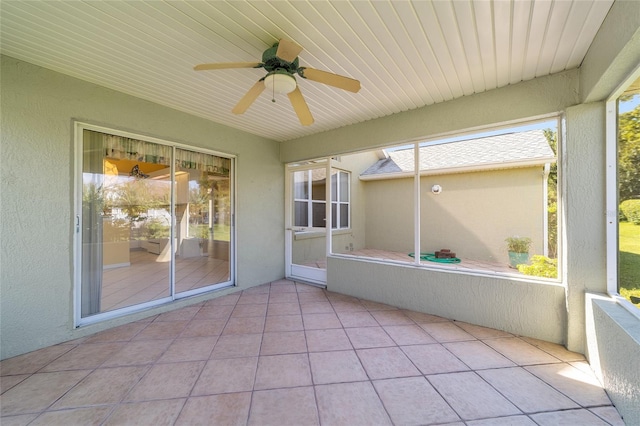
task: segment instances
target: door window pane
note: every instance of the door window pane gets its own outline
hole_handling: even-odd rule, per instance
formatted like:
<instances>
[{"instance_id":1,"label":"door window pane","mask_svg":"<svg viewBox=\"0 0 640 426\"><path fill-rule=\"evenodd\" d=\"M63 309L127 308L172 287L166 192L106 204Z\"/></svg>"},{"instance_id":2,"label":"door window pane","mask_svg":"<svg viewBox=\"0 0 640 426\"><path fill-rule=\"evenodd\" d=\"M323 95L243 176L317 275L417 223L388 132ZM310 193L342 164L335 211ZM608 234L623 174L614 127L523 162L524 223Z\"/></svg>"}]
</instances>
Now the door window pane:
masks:
<instances>
[{"instance_id":1,"label":"door window pane","mask_svg":"<svg viewBox=\"0 0 640 426\"><path fill-rule=\"evenodd\" d=\"M171 259L169 239L170 219L170 169L171 147L85 130L83 134L82 243L81 316L85 317L170 296L170 263Z\"/></svg>"},{"instance_id":2,"label":"door window pane","mask_svg":"<svg viewBox=\"0 0 640 426\"><path fill-rule=\"evenodd\" d=\"M230 280L230 266L229 262L231 241L230 212L231 203L230 184L230 160L212 155L180 149L176 149L176 165L175 180L176 200L175 204L176 224L175 234L176 250L176 293L184 292Z\"/></svg>"},{"instance_id":3,"label":"door window pane","mask_svg":"<svg viewBox=\"0 0 640 426\"><path fill-rule=\"evenodd\" d=\"M326 211L325 202L317 203L319 202L313 202L312 205L312 227L325 227L326 225L325 217Z\"/></svg>"},{"instance_id":4,"label":"door window pane","mask_svg":"<svg viewBox=\"0 0 640 426\"><path fill-rule=\"evenodd\" d=\"M308 203L306 202L295 201L294 206L295 209L294 226L301 227L305 227L309 226L308 217Z\"/></svg>"},{"instance_id":5,"label":"door window pane","mask_svg":"<svg viewBox=\"0 0 640 426\"><path fill-rule=\"evenodd\" d=\"M322 201L326 200L326 169L323 168L319 169L314 169L310 171L311 176L312 180L312 200L317 201Z\"/></svg>"},{"instance_id":6,"label":"door window pane","mask_svg":"<svg viewBox=\"0 0 640 426\"><path fill-rule=\"evenodd\" d=\"M309 199L308 186L308 171L300 171L294 173L294 199Z\"/></svg>"}]
</instances>

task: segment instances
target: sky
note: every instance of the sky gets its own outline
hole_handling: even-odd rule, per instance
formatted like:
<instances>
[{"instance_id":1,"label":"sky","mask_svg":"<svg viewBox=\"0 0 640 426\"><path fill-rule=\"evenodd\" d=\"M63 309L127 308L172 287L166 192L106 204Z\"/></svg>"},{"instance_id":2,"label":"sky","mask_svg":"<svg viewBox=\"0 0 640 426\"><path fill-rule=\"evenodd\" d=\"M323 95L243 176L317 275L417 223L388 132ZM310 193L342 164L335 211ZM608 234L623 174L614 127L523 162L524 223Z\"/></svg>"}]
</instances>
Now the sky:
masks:
<instances>
[{"instance_id":1,"label":"sky","mask_svg":"<svg viewBox=\"0 0 640 426\"><path fill-rule=\"evenodd\" d=\"M630 101L624 102L620 102L619 107L619 113L624 113L629 111L633 109L639 105L640 103L640 94L635 94Z\"/></svg>"}]
</instances>

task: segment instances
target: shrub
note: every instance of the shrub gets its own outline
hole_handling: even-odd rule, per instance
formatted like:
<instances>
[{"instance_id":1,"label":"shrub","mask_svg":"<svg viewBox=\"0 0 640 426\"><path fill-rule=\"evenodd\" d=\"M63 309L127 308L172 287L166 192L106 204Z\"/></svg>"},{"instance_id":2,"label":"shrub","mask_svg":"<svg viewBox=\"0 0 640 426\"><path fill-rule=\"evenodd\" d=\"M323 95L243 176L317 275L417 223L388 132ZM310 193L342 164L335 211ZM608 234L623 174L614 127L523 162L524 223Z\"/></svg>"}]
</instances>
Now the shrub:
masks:
<instances>
[{"instance_id":1,"label":"shrub","mask_svg":"<svg viewBox=\"0 0 640 426\"><path fill-rule=\"evenodd\" d=\"M539 255L532 256L530 265L524 264L517 265L518 271L526 275L550 278L557 278L557 259L551 259L545 256Z\"/></svg>"},{"instance_id":2,"label":"shrub","mask_svg":"<svg viewBox=\"0 0 640 426\"><path fill-rule=\"evenodd\" d=\"M619 207L620 210L624 215L628 221L633 223L636 225L640 225L640 200L636 199L630 199L632 200L627 200L621 203Z\"/></svg>"}]
</instances>

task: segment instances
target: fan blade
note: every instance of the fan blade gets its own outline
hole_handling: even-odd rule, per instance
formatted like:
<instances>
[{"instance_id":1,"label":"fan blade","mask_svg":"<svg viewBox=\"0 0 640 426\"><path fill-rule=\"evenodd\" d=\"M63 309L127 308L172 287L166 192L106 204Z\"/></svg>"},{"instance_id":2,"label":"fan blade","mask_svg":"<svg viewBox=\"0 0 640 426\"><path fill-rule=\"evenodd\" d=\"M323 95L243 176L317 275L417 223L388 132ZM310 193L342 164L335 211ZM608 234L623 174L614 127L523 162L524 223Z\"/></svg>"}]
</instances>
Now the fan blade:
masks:
<instances>
[{"instance_id":1,"label":"fan blade","mask_svg":"<svg viewBox=\"0 0 640 426\"><path fill-rule=\"evenodd\" d=\"M311 68L301 67L299 70L299 74L304 78L311 80L356 93L360 90L360 82L357 80L324 71Z\"/></svg>"},{"instance_id":2,"label":"fan blade","mask_svg":"<svg viewBox=\"0 0 640 426\"><path fill-rule=\"evenodd\" d=\"M229 63L217 63L201 64L194 67L194 71L211 70L223 69L244 68L260 68L263 64L259 62L231 62Z\"/></svg>"},{"instance_id":3,"label":"fan blade","mask_svg":"<svg viewBox=\"0 0 640 426\"><path fill-rule=\"evenodd\" d=\"M277 51L276 56L288 62L293 62L295 59L303 49L303 48L292 41L285 39L281 39L279 42Z\"/></svg>"},{"instance_id":4,"label":"fan blade","mask_svg":"<svg viewBox=\"0 0 640 426\"><path fill-rule=\"evenodd\" d=\"M296 89L288 94L288 96L297 115L300 121L303 126L307 126L313 124L314 120L309 109L307 104L301 92L297 86Z\"/></svg>"},{"instance_id":5,"label":"fan blade","mask_svg":"<svg viewBox=\"0 0 640 426\"><path fill-rule=\"evenodd\" d=\"M246 111L262 92L265 88L263 79L261 79L244 95L232 110L233 114L242 114Z\"/></svg>"}]
</instances>

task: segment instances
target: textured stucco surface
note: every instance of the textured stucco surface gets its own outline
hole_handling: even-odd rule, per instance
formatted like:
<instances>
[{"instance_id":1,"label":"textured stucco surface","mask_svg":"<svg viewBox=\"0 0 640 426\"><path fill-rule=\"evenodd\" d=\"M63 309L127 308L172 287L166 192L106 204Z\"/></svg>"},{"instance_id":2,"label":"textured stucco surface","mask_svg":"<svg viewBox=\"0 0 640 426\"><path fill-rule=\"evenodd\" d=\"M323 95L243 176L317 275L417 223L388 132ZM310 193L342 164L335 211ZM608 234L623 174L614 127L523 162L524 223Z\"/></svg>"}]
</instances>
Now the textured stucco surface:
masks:
<instances>
[{"instance_id":1,"label":"textured stucco surface","mask_svg":"<svg viewBox=\"0 0 640 426\"><path fill-rule=\"evenodd\" d=\"M74 166L73 119L80 120L237 155L237 175L238 285L244 288L284 276L284 250L272 248L283 246L283 213L284 181L277 143L245 133L13 59L3 55L1 74L1 177L2 185L0 211L1 219L1 354L3 358L69 339L123 322L118 320L73 330L73 176Z\"/></svg>"},{"instance_id":2,"label":"textured stucco surface","mask_svg":"<svg viewBox=\"0 0 640 426\"><path fill-rule=\"evenodd\" d=\"M600 102L581 105L567 109L566 150L563 172L567 188L564 199L565 216L567 301L569 308L566 344L569 349L577 352L584 353L585 336L584 291L602 292L606 294L606 271L605 162L605 104Z\"/></svg>"},{"instance_id":3,"label":"textured stucco surface","mask_svg":"<svg viewBox=\"0 0 640 426\"><path fill-rule=\"evenodd\" d=\"M561 343L566 323L563 286L550 285L483 276L440 272L412 266L386 265L374 262L329 257L328 278L327 286L329 290L421 312L425 312L447 318L498 329L551 342Z\"/></svg>"},{"instance_id":4,"label":"textured stucco surface","mask_svg":"<svg viewBox=\"0 0 640 426\"><path fill-rule=\"evenodd\" d=\"M623 416L626 424L631 425L640 425L640 321L619 305L604 295L588 294L586 302L587 320L587 337L588 349L587 354L589 361L599 377L612 401Z\"/></svg>"}]
</instances>

